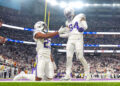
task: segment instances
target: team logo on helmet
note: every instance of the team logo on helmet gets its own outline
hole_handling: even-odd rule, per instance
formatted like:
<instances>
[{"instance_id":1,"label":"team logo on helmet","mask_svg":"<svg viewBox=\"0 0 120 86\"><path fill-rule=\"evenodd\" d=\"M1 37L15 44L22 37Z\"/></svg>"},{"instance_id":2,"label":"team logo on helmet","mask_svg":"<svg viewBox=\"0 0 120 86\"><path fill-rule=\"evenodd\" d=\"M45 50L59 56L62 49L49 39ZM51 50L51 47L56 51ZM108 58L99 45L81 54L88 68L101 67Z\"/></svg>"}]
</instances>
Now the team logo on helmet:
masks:
<instances>
[{"instance_id":1,"label":"team logo on helmet","mask_svg":"<svg viewBox=\"0 0 120 86\"><path fill-rule=\"evenodd\" d=\"M67 19L72 19L74 15L74 9L70 7L68 7L64 9L64 14Z\"/></svg>"},{"instance_id":2,"label":"team logo on helmet","mask_svg":"<svg viewBox=\"0 0 120 86\"><path fill-rule=\"evenodd\" d=\"M34 26L34 29L40 31L47 32L47 24L46 23L42 21L38 21Z\"/></svg>"}]
</instances>

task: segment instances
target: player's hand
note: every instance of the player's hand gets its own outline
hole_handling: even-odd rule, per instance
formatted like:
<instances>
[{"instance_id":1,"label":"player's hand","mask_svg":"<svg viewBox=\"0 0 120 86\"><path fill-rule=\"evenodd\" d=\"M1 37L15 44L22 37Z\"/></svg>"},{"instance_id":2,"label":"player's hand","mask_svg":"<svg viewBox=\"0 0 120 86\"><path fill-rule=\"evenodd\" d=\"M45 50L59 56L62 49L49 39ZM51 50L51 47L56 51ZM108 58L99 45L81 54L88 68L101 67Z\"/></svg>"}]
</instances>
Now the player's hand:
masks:
<instances>
[{"instance_id":1,"label":"player's hand","mask_svg":"<svg viewBox=\"0 0 120 86\"><path fill-rule=\"evenodd\" d=\"M1 36L0 37L0 44L4 44L6 42L6 38L5 38Z\"/></svg>"},{"instance_id":2,"label":"player's hand","mask_svg":"<svg viewBox=\"0 0 120 86\"><path fill-rule=\"evenodd\" d=\"M66 27L65 29L62 25L61 27L58 31L60 35L61 34L65 32L66 31Z\"/></svg>"}]
</instances>

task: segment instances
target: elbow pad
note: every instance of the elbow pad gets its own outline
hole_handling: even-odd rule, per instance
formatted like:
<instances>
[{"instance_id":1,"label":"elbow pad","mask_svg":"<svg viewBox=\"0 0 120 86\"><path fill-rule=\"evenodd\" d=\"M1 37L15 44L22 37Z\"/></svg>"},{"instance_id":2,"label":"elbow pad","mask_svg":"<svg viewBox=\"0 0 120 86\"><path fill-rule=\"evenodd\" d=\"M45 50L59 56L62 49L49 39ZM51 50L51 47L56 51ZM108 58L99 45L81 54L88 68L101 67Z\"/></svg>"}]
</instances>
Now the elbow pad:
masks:
<instances>
[{"instance_id":1,"label":"elbow pad","mask_svg":"<svg viewBox=\"0 0 120 86\"><path fill-rule=\"evenodd\" d=\"M80 27L82 28L78 28L79 33L80 32L83 32L84 30L84 28Z\"/></svg>"}]
</instances>

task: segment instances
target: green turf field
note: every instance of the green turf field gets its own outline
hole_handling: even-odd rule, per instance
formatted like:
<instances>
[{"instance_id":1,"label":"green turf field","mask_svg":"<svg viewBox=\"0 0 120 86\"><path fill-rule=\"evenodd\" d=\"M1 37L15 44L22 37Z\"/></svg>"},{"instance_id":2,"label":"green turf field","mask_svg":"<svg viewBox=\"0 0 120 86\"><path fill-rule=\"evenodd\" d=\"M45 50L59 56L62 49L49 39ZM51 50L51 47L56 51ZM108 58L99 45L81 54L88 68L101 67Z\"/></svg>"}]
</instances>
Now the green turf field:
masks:
<instances>
[{"instance_id":1,"label":"green turf field","mask_svg":"<svg viewBox=\"0 0 120 86\"><path fill-rule=\"evenodd\" d=\"M77 82L54 82L56 83L50 82L0 82L0 86L120 86L120 82L79 82L81 83Z\"/></svg>"}]
</instances>

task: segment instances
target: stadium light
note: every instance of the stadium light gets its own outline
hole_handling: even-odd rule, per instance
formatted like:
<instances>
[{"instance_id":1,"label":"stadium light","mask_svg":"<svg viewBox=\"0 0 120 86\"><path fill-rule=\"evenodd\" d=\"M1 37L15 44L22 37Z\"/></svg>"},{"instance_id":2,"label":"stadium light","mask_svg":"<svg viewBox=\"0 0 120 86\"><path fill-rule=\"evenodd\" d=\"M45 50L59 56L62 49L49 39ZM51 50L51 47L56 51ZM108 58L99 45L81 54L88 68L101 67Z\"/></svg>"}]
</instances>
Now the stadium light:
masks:
<instances>
[{"instance_id":1,"label":"stadium light","mask_svg":"<svg viewBox=\"0 0 120 86\"><path fill-rule=\"evenodd\" d=\"M113 7L117 6L115 5L117 4L113 4Z\"/></svg>"},{"instance_id":2,"label":"stadium light","mask_svg":"<svg viewBox=\"0 0 120 86\"><path fill-rule=\"evenodd\" d=\"M71 3L68 3L69 8L70 7L74 7L74 3L73 2L69 2Z\"/></svg>"},{"instance_id":3,"label":"stadium light","mask_svg":"<svg viewBox=\"0 0 120 86\"><path fill-rule=\"evenodd\" d=\"M81 8L85 5L81 2L71 2L67 5L73 8Z\"/></svg>"},{"instance_id":4,"label":"stadium light","mask_svg":"<svg viewBox=\"0 0 120 86\"><path fill-rule=\"evenodd\" d=\"M47 0L47 2L51 4L53 6L59 5L61 8L65 8L65 7L69 6L73 8L77 8L88 7L99 7L97 6L102 7L120 7L120 3L106 4L108 3L100 4L96 3L92 4L87 3L83 3L79 1L75 2L76 1L68 3L63 1L62 2L58 2L55 0Z\"/></svg>"},{"instance_id":5,"label":"stadium light","mask_svg":"<svg viewBox=\"0 0 120 86\"><path fill-rule=\"evenodd\" d=\"M84 4L84 6L88 7L92 5L90 4L86 3L88 4Z\"/></svg>"},{"instance_id":6,"label":"stadium light","mask_svg":"<svg viewBox=\"0 0 120 86\"><path fill-rule=\"evenodd\" d=\"M51 0L47 0L48 3L52 1ZM42 0L38 0L40 1Z\"/></svg>"},{"instance_id":7,"label":"stadium light","mask_svg":"<svg viewBox=\"0 0 120 86\"><path fill-rule=\"evenodd\" d=\"M79 8L81 8L85 5L81 2L76 2L73 4L77 5L74 7Z\"/></svg>"},{"instance_id":8,"label":"stadium light","mask_svg":"<svg viewBox=\"0 0 120 86\"><path fill-rule=\"evenodd\" d=\"M120 7L120 4L117 4L115 3L111 6L116 7Z\"/></svg>"},{"instance_id":9,"label":"stadium light","mask_svg":"<svg viewBox=\"0 0 120 86\"><path fill-rule=\"evenodd\" d=\"M59 4L61 8L63 8L67 7L67 3L63 2L62 2Z\"/></svg>"},{"instance_id":10,"label":"stadium light","mask_svg":"<svg viewBox=\"0 0 120 86\"><path fill-rule=\"evenodd\" d=\"M93 6L98 7L96 6L101 6L101 4L93 4Z\"/></svg>"},{"instance_id":11,"label":"stadium light","mask_svg":"<svg viewBox=\"0 0 120 86\"><path fill-rule=\"evenodd\" d=\"M107 7L108 5L108 7L113 5L111 4L102 4L102 6Z\"/></svg>"},{"instance_id":12,"label":"stadium light","mask_svg":"<svg viewBox=\"0 0 120 86\"><path fill-rule=\"evenodd\" d=\"M47 1L53 6L59 5L58 4L56 0L49 0L51 1Z\"/></svg>"}]
</instances>

